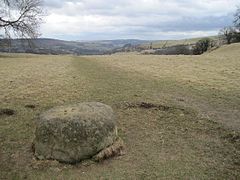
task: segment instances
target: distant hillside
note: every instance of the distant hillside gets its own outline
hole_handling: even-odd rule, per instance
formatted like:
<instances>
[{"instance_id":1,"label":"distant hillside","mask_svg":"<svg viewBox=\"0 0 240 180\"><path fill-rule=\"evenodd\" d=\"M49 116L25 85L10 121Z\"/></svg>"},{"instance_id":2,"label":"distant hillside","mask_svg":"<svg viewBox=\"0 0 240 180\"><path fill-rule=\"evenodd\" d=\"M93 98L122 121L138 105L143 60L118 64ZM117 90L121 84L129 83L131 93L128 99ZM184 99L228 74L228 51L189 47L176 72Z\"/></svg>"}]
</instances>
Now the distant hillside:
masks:
<instances>
[{"instance_id":1,"label":"distant hillside","mask_svg":"<svg viewBox=\"0 0 240 180\"><path fill-rule=\"evenodd\" d=\"M40 39L36 39L32 40L29 44L29 41L25 39L17 39L11 40L11 46L6 45L3 40L0 40L0 52L26 53L47 54L65 54L86 55L105 54L109 53L114 52L115 49L120 49L126 45L126 44L130 44L136 46L144 43L148 43L150 41L136 40L132 39L122 40L114 40L92 41L67 41L52 39L38 38Z\"/></svg>"},{"instance_id":2,"label":"distant hillside","mask_svg":"<svg viewBox=\"0 0 240 180\"><path fill-rule=\"evenodd\" d=\"M205 37L202 37L198 38L185 39L177 40L160 40L144 43L140 45L140 47L145 48L149 48L151 45L153 49L157 49L167 47L169 47L181 45L189 45L194 44L198 41L203 38L205 38ZM217 40L218 38L218 36L208 36L210 37L206 37L209 38L213 40Z\"/></svg>"},{"instance_id":3,"label":"distant hillside","mask_svg":"<svg viewBox=\"0 0 240 180\"><path fill-rule=\"evenodd\" d=\"M17 39L11 40L11 47L3 42L5 41L0 39L0 52L24 53L47 54L63 54L86 55L95 55L110 54L118 52L140 51L152 49L160 49L170 47L179 46L188 46L196 43L200 38L187 39L179 40L157 40L153 41L132 39L103 40L97 41L67 41L54 39L38 38L40 39L35 39L30 42L26 39ZM211 39L215 40L219 37L215 36L212 36Z\"/></svg>"}]
</instances>

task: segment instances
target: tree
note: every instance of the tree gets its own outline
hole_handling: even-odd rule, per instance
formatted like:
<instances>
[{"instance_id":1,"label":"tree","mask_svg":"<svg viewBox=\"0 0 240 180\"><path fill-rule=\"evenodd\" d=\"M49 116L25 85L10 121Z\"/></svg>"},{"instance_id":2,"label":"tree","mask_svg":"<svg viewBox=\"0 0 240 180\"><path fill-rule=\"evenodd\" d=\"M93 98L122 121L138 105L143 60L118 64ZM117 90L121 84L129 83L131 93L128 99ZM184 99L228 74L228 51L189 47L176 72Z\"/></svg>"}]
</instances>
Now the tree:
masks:
<instances>
[{"instance_id":1,"label":"tree","mask_svg":"<svg viewBox=\"0 0 240 180\"><path fill-rule=\"evenodd\" d=\"M41 4L41 0L0 0L0 32L4 33L5 38L10 39L11 37L28 38L35 38L39 36L40 35L38 30L39 26L42 21L41 17L42 17L43 13Z\"/></svg>"},{"instance_id":2,"label":"tree","mask_svg":"<svg viewBox=\"0 0 240 180\"><path fill-rule=\"evenodd\" d=\"M237 9L235 14L234 15L234 29L235 27L234 40L236 42L240 42L240 5Z\"/></svg>"},{"instance_id":3,"label":"tree","mask_svg":"<svg viewBox=\"0 0 240 180\"><path fill-rule=\"evenodd\" d=\"M196 44L193 51L195 52L192 52L196 55L198 55L202 54L208 50L209 48L210 46L211 48L211 40L208 38L204 38L200 40L196 43Z\"/></svg>"},{"instance_id":4,"label":"tree","mask_svg":"<svg viewBox=\"0 0 240 180\"><path fill-rule=\"evenodd\" d=\"M236 26L239 30L240 28L240 5L237 9L236 13L234 15L234 22L235 28Z\"/></svg>"},{"instance_id":5,"label":"tree","mask_svg":"<svg viewBox=\"0 0 240 180\"><path fill-rule=\"evenodd\" d=\"M240 42L240 6L239 6L236 11L234 15L234 18L233 25L228 27L224 27L224 28L220 30L219 35L222 37L220 38L224 37L224 38L227 42L227 44L229 44L233 42L233 43L236 42Z\"/></svg>"},{"instance_id":6,"label":"tree","mask_svg":"<svg viewBox=\"0 0 240 180\"><path fill-rule=\"evenodd\" d=\"M224 37L225 40L226 38L227 44L230 44L232 40L234 37L235 33L235 29L232 27L224 27L224 28L220 30L219 35Z\"/></svg>"}]
</instances>

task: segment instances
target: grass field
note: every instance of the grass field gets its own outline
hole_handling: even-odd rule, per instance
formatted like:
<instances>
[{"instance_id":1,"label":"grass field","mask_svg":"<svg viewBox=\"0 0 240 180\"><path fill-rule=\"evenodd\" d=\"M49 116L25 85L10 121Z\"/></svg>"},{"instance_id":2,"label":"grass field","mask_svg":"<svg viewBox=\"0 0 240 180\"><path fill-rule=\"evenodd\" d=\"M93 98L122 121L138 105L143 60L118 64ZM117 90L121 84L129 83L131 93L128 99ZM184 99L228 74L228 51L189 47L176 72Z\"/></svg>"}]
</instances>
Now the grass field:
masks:
<instances>
[{"instance_id":1,"label":"grass field","mask_svg":"<svg viewBox=\"0 0 240 180\"><path fill-rule=\"evenodd\" d=\"M163 56L128 54L118 54L106 56L48 56L17 54L0 54L0 109L7 108L14 110L14 115L5 115L0 113L0 179L240 179L240 44L233 44L200 56ZM95 163L90 160L74 165L61 164L55 161L39 161L34 158L31 148L31 144L34 137L35 122L40 113L54 106L84 101L99 101L112 106L117 116L119 134L125 143L125 155L107 160L100 163ZM151 103L152 107L138 106L143 103Z\"/></svg>"}]
</instances>

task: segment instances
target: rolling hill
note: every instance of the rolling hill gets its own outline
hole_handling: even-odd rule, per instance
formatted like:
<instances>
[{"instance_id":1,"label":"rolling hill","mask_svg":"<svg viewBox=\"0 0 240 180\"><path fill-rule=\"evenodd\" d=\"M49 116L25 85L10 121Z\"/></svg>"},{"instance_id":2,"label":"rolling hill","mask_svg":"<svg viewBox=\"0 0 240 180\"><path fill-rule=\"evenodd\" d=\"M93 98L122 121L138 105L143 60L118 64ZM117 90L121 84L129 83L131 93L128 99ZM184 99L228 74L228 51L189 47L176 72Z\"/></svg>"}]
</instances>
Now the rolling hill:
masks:
<instances>
[{"instance_id":1,"label":"rolling hill","mask_svg":"<svg viewBox=\"0 0 240 180\"><path fill-rule=\"evenodd\" d=\"M197 38L177 40L151 40L153 41L148 40L128 39L107 40L91 41L67 41L55 39L40 38L38 39L34 39L30 41L26 39L15 39L11 40L10 46L8 41L7 44L5 41L0 39L0 52L24 53L45 54L55 54L53 55L62 54L87 55L96 55L111 54L116 52L133 51L137 51L148 50L152 46L151 48L156 49L176 46L181 45L191 45L195 43L202 38ZM219 38L216 36L208 37L213 40L217 40Z\"/></svg>"},{"instance_id":2,"label":"rolling hill","mask_svg":"<svg viewBox=\"0 0 240 180\"><path fill-rule=\"evenodd\" d=\"M129 39L123 40L114 40L92 41L66 41L54 39L38 38L40 39L35 39L30 42L26 39L17 39L11 40L11 44L10 48L9 45L2 40L0 40L0 52L26 53L45 54L64 54L85 55L108 54L115 50L124 47L126 44L137 45L149 42L148 41L140 40Z\"/></svg>"}]
</instances>

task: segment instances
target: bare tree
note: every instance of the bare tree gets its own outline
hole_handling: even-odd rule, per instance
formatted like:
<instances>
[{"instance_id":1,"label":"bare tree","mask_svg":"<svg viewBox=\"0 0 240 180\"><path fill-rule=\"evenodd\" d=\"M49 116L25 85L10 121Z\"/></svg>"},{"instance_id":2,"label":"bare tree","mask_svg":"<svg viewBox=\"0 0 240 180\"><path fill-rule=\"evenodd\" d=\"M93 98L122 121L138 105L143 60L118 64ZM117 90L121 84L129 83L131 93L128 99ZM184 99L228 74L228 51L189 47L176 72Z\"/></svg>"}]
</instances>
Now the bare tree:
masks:
<instances>
[{"instance_id":1,"label":"bare tree","mask_svg":"<svg viewBox=\"0 0 240 180\"><path fill-rule=\"evenodd\" d=\"M237 9L236 13L234 15L234 22L235 28L236 26L239 30L240 28L240 5Z\"/></svg>"},{"instance_id":2,"label":"bare tree","mask_svg":"<svg viewBox=\"0 0 240 180\"><path fill-rule=\"evenodd\" d=\"M41 17L42 17L43 13L41 4L42 0L0 0L0 33L3 33L5 37L10 39L11 37L26 38L35 38L39 36L39 25L42 21Z\"/></svg>"},{"instance_id":3,"label":"bare tree","mask_svg":"<svg viewBox=\"0 0 240 180\"><path fill-rule=\"evenodd\" d=\"M238 6L238 7L235 14L234 15L234 29L235 27L234 40L236 42L240 42L240 6Z\"/></svg>"},{"instance_id":4,"label":"bare tree","mask_svg":"<svg viewBox=\"0 0 240 180\"><path fill-rule=\"evenodd\" d=\"M226 38L227 44L230 44L232 40L234 37L235 33L235 29L232 27L224 27L224 28L220 30L219 35L224 37L225 40Z\"/></svg>"}]
</instances>

